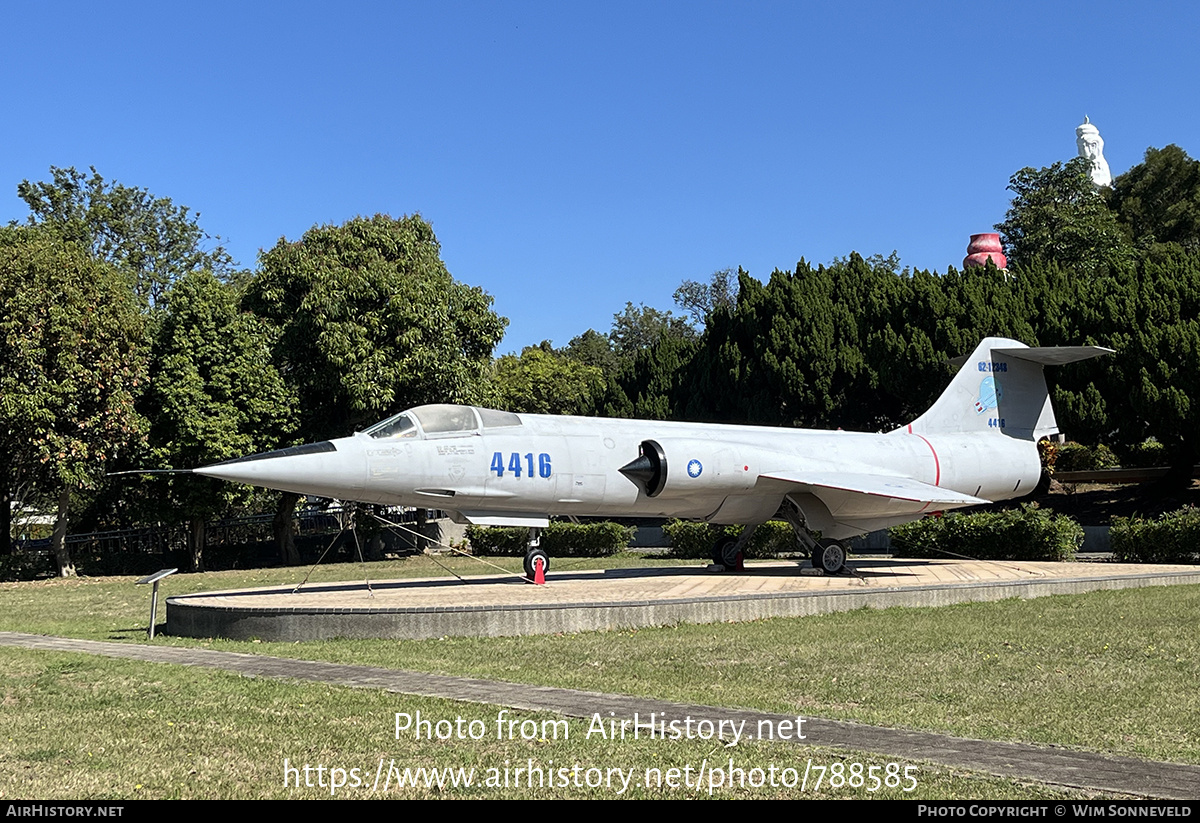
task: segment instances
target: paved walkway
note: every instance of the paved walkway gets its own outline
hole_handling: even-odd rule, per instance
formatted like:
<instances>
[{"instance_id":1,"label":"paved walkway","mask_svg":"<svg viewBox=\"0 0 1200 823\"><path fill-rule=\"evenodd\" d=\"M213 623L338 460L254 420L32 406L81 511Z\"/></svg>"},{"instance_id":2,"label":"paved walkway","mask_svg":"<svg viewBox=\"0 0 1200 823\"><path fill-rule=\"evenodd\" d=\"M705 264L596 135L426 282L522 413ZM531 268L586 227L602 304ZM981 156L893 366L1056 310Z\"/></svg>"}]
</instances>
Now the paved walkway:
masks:
<instances>
[{"instance_id":1,"label":"paved walkway","mask_svg":"<svg viewBox=\"0 0 1200 823\"><path fill-rule=\"evenodd\" d=\"M50 651L98 654L110 657L213 668L255 676L378 689L421 696L491 704L526 710L554 712L570 717L590 718L594 713L616 712L616 717L647 716L652 712L697 719L745 721L747 730L757 728L758 720L793 721L796 716L678 703L629 696L429 674L367 666L299 660L199 649L127 644L0 632L0 645ZM805 744L876 753L907 760L922 760L1019 779L1154 798L1193 799L1200 796L1200 766L1155 762L1066 749L967 739L924 732L894 729L816 718L805 718Z\"/></svg>"}]
</instances>

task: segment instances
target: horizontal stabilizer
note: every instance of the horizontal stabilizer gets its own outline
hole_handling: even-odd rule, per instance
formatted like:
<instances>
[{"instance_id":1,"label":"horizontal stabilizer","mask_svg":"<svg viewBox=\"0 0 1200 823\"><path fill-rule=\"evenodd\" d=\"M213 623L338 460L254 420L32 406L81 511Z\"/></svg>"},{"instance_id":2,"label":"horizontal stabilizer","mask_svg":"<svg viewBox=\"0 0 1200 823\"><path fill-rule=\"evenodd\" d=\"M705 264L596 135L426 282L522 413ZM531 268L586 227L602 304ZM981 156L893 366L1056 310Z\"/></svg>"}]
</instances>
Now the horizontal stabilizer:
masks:
<instances>
[{"instance_id":1,"label":"horizontal stabilizer","mask_svg":"<svg viewBox=\"0 0 1200 823\"><path fill-rule=\"evenodd\" d=\"M986 504L992 501L953 491L907 478L891 476L837 472L828 473L790 472L775 472L760 475L765 478L784 481L806 487L830 489L872 496L923 503L962 506Z\"/></svg>"},{"instance_id":2,"label":"horizontal stabilizer","mask_svg":"<svg viewBox=\"0 0 1200 823\"><path fill-rule=\"evenodd\" d=\"M1096 346L1059 346L1050 347L993 348L991 353L1002 355L1040 364L1044 366L1058 366L1093 358L1116 352L1112 349Z\"/></svg>"}]
</instances>

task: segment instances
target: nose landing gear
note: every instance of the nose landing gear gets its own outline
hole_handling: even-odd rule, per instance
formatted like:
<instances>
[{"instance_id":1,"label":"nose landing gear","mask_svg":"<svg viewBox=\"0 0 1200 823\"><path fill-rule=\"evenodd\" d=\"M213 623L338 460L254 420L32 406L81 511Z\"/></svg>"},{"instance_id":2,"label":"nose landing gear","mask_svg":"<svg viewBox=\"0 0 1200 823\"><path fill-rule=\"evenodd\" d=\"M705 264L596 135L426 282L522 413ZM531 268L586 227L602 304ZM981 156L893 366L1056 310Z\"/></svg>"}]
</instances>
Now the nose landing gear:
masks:
<instances>
[{"instance_id":1,"label":"nose landing gear","mask_svg":"<svg viewBox=\"0 0 1200 823\"><path fill-rule=\"evenodd\" d=\"M526 578L530 581L537 583L544 584L545 580L544 576L549 568L549 555L540 548L540 528L530 528L528 544L523 566Z\"/></svg>"}]
</instances>

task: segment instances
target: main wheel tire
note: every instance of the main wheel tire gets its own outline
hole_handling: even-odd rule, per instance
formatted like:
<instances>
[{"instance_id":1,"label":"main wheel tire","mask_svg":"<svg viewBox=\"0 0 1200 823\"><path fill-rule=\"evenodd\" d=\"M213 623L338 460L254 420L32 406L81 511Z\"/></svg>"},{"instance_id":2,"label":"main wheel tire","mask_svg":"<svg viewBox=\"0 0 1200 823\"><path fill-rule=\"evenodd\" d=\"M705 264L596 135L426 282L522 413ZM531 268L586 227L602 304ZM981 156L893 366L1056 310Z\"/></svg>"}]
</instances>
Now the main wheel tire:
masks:
<instances>
[{"instance_id":1,"label":"main wheel tire","mask_svg":"<svg viewBox=\"0 0 1200 823\"><path fill-rule=\"evenodd\" d=\"M731 571L744 569L742 550L735 548L738 542L736 537L728 536L717 540L712 549L712 559L714 564L721 565Z\"/></svg>"},{"instance_id":2,"label":"main wheel tire","mask_svg":"<svg viewBox=\"0 0 1200 823\"><path fill-rule=\"evenodd\" d=\"M834 575L840 573L845 568L846 551L843 545L835 541L829 541L815 550L812 557L814 567L821 569L828 575Z\"/></svg>"},{"instance_id":3,"label":"main wheel tire","mask_svg":"<svg viewBox=\"0 0 1200 823\"><path fill-rule=\"evenodd\" d=\"M530 580L534 580L536 571L535 560L541 559L543 574L548 572L550 563L548 554L543 550L538 548L530 551L526 554L524 561L524 568L525 576Z\"/></svg>"}]
</instances>

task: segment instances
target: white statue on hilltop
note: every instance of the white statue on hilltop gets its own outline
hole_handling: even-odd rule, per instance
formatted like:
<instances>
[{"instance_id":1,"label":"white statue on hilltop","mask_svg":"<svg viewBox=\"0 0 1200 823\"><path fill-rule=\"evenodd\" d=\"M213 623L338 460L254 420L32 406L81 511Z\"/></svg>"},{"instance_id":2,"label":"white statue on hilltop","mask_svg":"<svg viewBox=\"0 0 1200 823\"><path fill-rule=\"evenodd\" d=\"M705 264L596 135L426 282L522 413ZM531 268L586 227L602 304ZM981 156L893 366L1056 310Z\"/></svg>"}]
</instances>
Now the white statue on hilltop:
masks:
<instances>
[{"instance_id":1,"label":"white statue on hilltop","mask_svg":"<svg viewBox=\"0 0 1200 823\"><path fill-rule=\"evenodd\" d=\"M1111 185L1112 179L1109 167L1103 155L1103 148L1104 142L1097 129L1085 114L1085 122L1076 128L1077 144L1079 156L1087 158L1091 161L1092 166L1090 174L1094 184L1098 186L1106 186Z\"/></svg>"}]
</instances>

